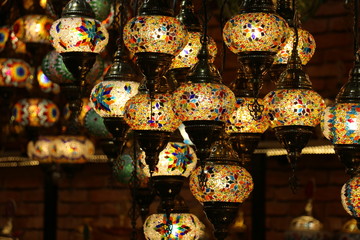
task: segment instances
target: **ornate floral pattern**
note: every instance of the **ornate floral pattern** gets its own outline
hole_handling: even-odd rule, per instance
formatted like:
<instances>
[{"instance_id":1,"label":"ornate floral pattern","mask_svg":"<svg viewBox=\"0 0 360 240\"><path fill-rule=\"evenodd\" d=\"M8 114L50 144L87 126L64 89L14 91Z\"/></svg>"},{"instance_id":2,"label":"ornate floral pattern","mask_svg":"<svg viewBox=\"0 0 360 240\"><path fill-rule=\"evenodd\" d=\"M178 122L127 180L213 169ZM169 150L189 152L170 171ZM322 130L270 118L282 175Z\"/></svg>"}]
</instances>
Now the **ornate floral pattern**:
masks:
<instances>
[{"instance_id":1,"label":"ornate floral pattern","mask_svg":"<svg viewBox=\"0 0 360 240\"><path fill-rule=\"evenodd\" d=\"M284 19L277 15L269 13L256 12L254 13L246 13L235 16L226 23L223 30L223 38L225 43L230 50L236 54L240 52L253 51L264 51L277 52L284 46L289 35L288 25Z\"/></svg>"},{"instance_id":2,"label":"ornate floral pattern","mask_svg":"<svg viewBox=\"0 0 360 240\"><path fill-rule=\"evenodd\" d=\"M125 110L124 108L126 103L131 97L135 96L138 92L139 83L130 81L104 81L97 84L93 89L90 96L90 99L94 105L94 109L100 116L105 117L123 117Z\"/></svg>"},{"instance_id":3,"label":"ornate floral pattern","mask_svg":"<svg viewBox=\"0 0 360 240\"><path fill-rule=\"evenodd\" d=\"M267 113L264 110L261 115L258 119L254 119L250 112L251 106L255 100L254 98L236 98L235 110L230 116L228 120L226 126L226 133L262 133L266 131L269 125L269 118ZM263 99L259 98L257 100L260 105L264 105Z\"/></svg>"},{"instance_id":4,"label":"ornate floral pattern","mask_svg":"<svg viewBox=\"0 0 360 240\"><path fill-rule=\"evenodd\" d=\"M302 64L305 65L310 61L315 52L316 44L314 37L307 31L303 29L299 28L298 30L299 40L297 50L299 54L301 61ZM288 60L290 57L292 52L295 34L294 30L295 29L291 28L291 33L289 38L287 39L286 44L276 55L274 60L274 64L287 64Z\"/></svg>"},{"instance_id":5,"label":"ornate floral pattern","mask_svg":"<svg viewBox=\"0 0 360 240\"><path fill-rule=\"evenodd\" d=\"M13 120L23 126L42 127L49 127L55 124L59 118L60 114L58 107L51 101L46 99L32 98L27 99L22 99L15 104L13 108L12 117Z\"/></svg>"},{"instance_id":6,"label":"ornate floral pattern","mask_svg":"<svg viewBox=\"0 0 360 240\"><path fill-rule=\"evenodd\" d=\"M184 83L172 94L175 102L175 108L176 113L183 121L196 120L205 120L226 121L234 110L235 106L235 95L229 88L222 84L214 83Z\"/></svg>"},{"instance_id":7,"label":"ornate floral pattern","mask_svg":"<svg viewBox=\"0 0 360 240\"><path fill-rule=\"evenodd\" d=\"M162 94L154 94L150 99L150 95L145 93L139 93L128 100L125 106L125 113L124 118L128 125L134 130L155 130L172 132L176 130L179 126L181 124L181 120L176 116L173 110L174 106L174 102L171 94L166 93Z\"/></svg>"},{"instance_id":8,"label":"ornate floral pattern","mask_svg":"<svg viewBox=\"0 0 360 240\"><path fill-rule=\"evenodd\" d=\"M18 19L14 23L12 27L14 33L17 38L24 42L45 43L49 43L49 31L53 22L53 20L45 15L27 15L23 17Z\"/></svg>"},{"instance_id":9,"label":"ornate floral pattern","mask_svg":"<svg viewBox=\"0 0 360 240\"><path fill-rule=\"evenodd\" d=\"M347 213L351 216L355 218L359 218L360 216L360 178L359 176L355 176L346 182L343 186L341 190L341 198L342 204Z\"/></svg>"},{"instance_id":10,"label":"ornate floral pattern","mask_svg":"<svg viewBox=\"0 0 360 240\"><path fill-rule=\"evenodd\" d=\"M321 122L321 126L324 136L328 139L334 144L360 144L360 125L359 127L360 119L360 105L349 103L341 103L331 107L327 107L322 116Z\"/></svg>"},{"instance_id":11,"label":"ornate floral pattern","mask_svg":"<svg viewBox=\"0 0 360 240\"><path fill-rule=\"evenodd\" d=\"M167 16L157 16L138 16L133 18L125 25L124 32L124 41L126 46L132 53L145 52L149 52L164 53L174 55L179 53L187 43L187 31L185 28L176 18Z\"/></svg>"},{"instance_id":12,"label":"ornate floral pattern","mask_svg":"<svg viewBox=\"0 0 360 240\"><path fill-rule=\"evenodd\" d=\"M10 59L0 58L0 86L21 87L26 87L27 85L31 85L32 81L32 70L29 64L24 61L20 59Z\"/></svg>"},{"instance_id":13,"label":"ornate floral pattern","mask_svg":"<svg viewBox=\"0 0 360 240\"><path fill-rule=\"evenodd\" d=\"M97 20L86 18L61 18L54 22L50 30L51 39L51 43L52 43L57 52L91 52L98 53L102 51L106 45L109 37L106 28Z\"/></svg>"},{"instance_id":14,"label":"ornate floral pattern","mask_svg":"<svg viewBox=\"0 0 360 240\"><path fill-rule=\"evenodd\" d=\"M312 90L300 89L283 89L273 91L266 95L264 99L265 105L265 110L269 115L270 121L270 125L272 128L282 126L296 125L309 126L313 127L320 123L321 115L325 108L325 104L323 99L319 94Z\"/></svg>"},{"instance_id":15,"label":"ornate floral pattern","mask_svg":"<svg viewBox=\"0 0 360 240\"><path fill-rule=\"evenodd\" d=\"M227 165L215 164L210 162L205 165L204 172L207 178L206 186L202 188L199 183L199 177L201 173L201 167L196 168L196 170L191 174L190 179L190 189L192 193L198 201L203 202L210 202L214 201L227 202L237 202L241 203L247 199L253 189L253 181L251 176L249 172L244 168L240 166L236 165Z\"/></svg>"},{"instance_id":16,"label":"ornate floral pattern","mask_svg":"<svg viewBox=\"0 0 360 240\"><path fill-rule=\"evenodd\" d=\"M192 67L196 62L197 64L198 60L197 56L201 47L201 43L202 33L198 32L189 32L188 35L188 41L186 45L182 50L181 52L176 55L170 67L170 69L179 68L187 68ZM209 53L211 57L209 61L214 62L216 54L217 54L217 47L215 41L209 35L208 38L208 42L209 40L208 49Z\"/></svg>"}]
</instances>

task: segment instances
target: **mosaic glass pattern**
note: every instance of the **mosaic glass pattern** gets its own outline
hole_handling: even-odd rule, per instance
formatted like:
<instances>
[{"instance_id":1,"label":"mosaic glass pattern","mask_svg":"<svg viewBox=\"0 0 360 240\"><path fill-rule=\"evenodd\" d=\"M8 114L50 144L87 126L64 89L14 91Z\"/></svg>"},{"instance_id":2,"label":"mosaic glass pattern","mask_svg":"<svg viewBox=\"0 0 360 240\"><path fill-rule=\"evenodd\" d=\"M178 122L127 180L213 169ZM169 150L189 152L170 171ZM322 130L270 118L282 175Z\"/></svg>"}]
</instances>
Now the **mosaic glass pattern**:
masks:
<instances>
[{"instance_id":1,"label":"mosaic glass pattern","mask_svg":"<svg viewBox=\"0 0 360 240\"><path fill-rule=\"evenodd\" d=\"M254 119L250 111L255 100L255 98L236 98L235 111L230 115L229 119L226 124L226 132L230 134L231 133L262 133L266 131L269 125L269 118L267 113L264 110L258 119ZM259 98L257 100L260 105L264 105L263 99Z\"/></svg>"},{"instance_id":2,"label":"mosaic glass pattern","mask_svg":"<svg viewBox=\"0 0 360 240\"><path fill-rule=\"evenodd\" d=\"M14 32L11 32L10 34L10 38L12 46L12 47L15 51L17 53L24 53L28 52L26 50L26 44L18 38L15 36Z\"/></svg>"},{"instance_id":3,"label":"mosaic glass pattern","mask_svg":"<svg viewBox=\"0 0 360 240\"><path fill-rule=\"evenodd\" d=\"M187 31L184 26L176 18L167 16L157 16L137 16L128 21L124 28L124 42L127 47L132 53L147 52L164 53L172 55L176 55L183 49L187 42Z\"/></svg>"},{"instance_id":4,"label":"mosaic glass pattern","mask_svg":"<svg viewBox=\"0 0 360 240\"><path fill-rule=\"evenodd\" d=\"M104 81L97 84L92 90L90 97L90 101L92 101L95 110L100 116L105 117L123 117L125 112L125 104L131 97L135 96L138 92L139 83L131 81Z\"/></svg>"},{"instance_id":5,"label":"mosaic glass pattern","mask_svg":"<svg viewBox=\"0 0 360 240\"><path fill-rule=\"evenodd\" d=\"M326 108L322 116L321 121L321 126L324 136L328 139L334 144L360 144L360 106L352 103L339 103L334 106Z\"/></svg>"},{"instance_id":6,"label":"mosaic glass pattern","mask_svg":"<svg viewBox=\"0 0 360 240\"><path fill-rule=\"evenodd\" d=\"M45 92L46 93L51 93L58 94L60 91L60 87L58 84L54 83L48 79L48 78L43 72L41 68L39 68L37 72L37 80L39 84L41 91Z\"/></svg>"},{"instance_id":7,"label":"mosaic glass pattern","mask_svg":"<svg viewBox=\"0 0 360 240\"><path fill-rule=\"evenodd\" d=\"M72 74L69 72L64 63L61 55L54 50L48 53L44 58L42 62L42 69L45 75L53 82L59 84L63 84L72 83L76 81ZM104 61L101 56L97 56L95 62L93 66L89 72L86 77L86 82L92 86L95 82L95 81L102 77L105 70L105 65Z\"/></svg>"},{"instance_id":8,"label":"mosaic glass pattern","mask_svg":"<svg viewBox=\"0 0 360 240\"><path fill-rule=\"evenodd\" d=\"M189 68L193 66L194 64L198 62L198 60L197 56L202 45L201 42L202 33L198 32L189 32L188 35L188 41L184 48L182 49L180 53L176 55L170 67L170 69L179 68ZM209 41L208 48L209 54L211 58L209 60L211 63L214 62L216 54L217 54L217 47L215 41L209 35L208 37Z\"/></svg>"},{"instance_id":9,"label":"mosaic glass pattern","mask_svg":"<svg viewBox=\"0 0 360 240\"><path fill-rule=\"evenodd\" d=\"M101 21L105 20L108 16L110 12L111 6L111 1L109 0L86 0L87 3L89 3L93 10L95 14L95 19Z\"/></svg>"},{"instance_id":10,"label":"mosaic glass pattern","mask_svg":"<svg viewBox=\"0 0 360 240\"><path fill-rule=\"evenodd\" d=\"M307 31L303 29L299 28L298 30L299 40L297 50L302 64L305 65L309 62L313 55L314 55L316 47L316 43L314 37ZM274 60L274 64L287 64L288 60L290 57L292 52L295 35L294 29L292 27L290 31L291 32L290 37L287 39L286 44L276 55Z\"/></svg>"},{"instance_id":11,"label":"mosaic glass pattern","mask_svg":"<svg viewBox=\"0 0 360 240\"><path fill-rule=\"evenodd\" d=\"M30 141L27 146L27 153L28 157L32 160L36 160L42 162L51 162L51 156L50 151L52 143L55 137L53 136L41 136L35 141Z\"/></svg>"},{"instance_id":12,"label":"mosaic glass pattern","mask_svg":"<svg viewBox=\"0 0 360 240\"><path fill-rule=\"evenodd\" d=\"M343 186L341 190L341 201L344 208L349 215L355 218L359 218L360 216L360 176L355 176L346 182Z\"/></svg>"},{"instance_id":13,"label":"mosaic glass pattern","mask_svg":"<svg viewBox=\"0 0 360 240\"><path fill-rule=\"evenodd\" d=\"M82 98L82 107L78 117L78 120L81 125L84 125L84 120L87 113L93 107L92 102L90 102L88 98ZM70 118L71 112L68 104L66 104L63 110L63 116L65 120L68 120Z\"/></svg>"},{"instance_id":14,"label":"mosaic glass pattern","mask_svg":"<svg viewBox=\"0 0 360 240\"><path fill-rule=\"evenodd\" d=\"M96 137L103 138L111 138L112 135L111 134L107 129L104 123L104 121L102 117L98 114L96 112L94 109L90 109L86 114L85 116L84 123L85 127L91 135Z\"/></svg>"},{"instance_id":15,"label":"mosaic glass pattern","mask_svg":"<svg viewBox=\"0 0 360 240\"><path fill-rule=\"evenodd\" d=\"M61 18L54 22L50 30L51 42L56 51L60 53L65 52L89 52L100 53L105 47L108 42L109 35L105 27L98 20L87 18Z\"/></svg>"},{"instance_id":16,"label":"mosaic glass pattern","mask_svg":"<svg viewBox=\"0 0 360 240\"><path fill-rule=\"evenodd\" d=\"M160 152L159 157L159 161L155 168L155 170L152 176L165 176L172 175L188 177L195 168L197 163L197 157L195 152L193 148L185 143L177 142L169 142L165 148ZM144 168L144 172L150 177L150 173L145 161L145 154L141 159L142 163L147 166Z\"/></svg>"},{"instance_id":17,"label":"mosaic glass pattern","mask_svg":"<svg viewBox=\"0 0 360 240\"><path fill-rule=\"evenodd\" d=\"M183 121L194 120L205 120L226 121L235 108L235 95L228 87L222 84L214 83L184 83L172 94L175 102L175 112Z\"/></svg>"},{"instance_id":18,"label":"mosaic glass pattern","mask_svg":"<svg viewBox=\"0 0 360 240\"><path fill-rule=\"evenodd\" d=\"M241 52L252 51L264 51L277 52L284 46L289 35L289 30L288 25L284 19L277 15L269 13L257 12L253 13L246 13L235 16L226 23L223 29L223 38L225 43L230 50L236 54Z\"/></svg>"},{"instance_id":19,"label":"mosaic glass pattern","mask_svg":"<svg viewBox=\"0 0 360 240\"><path fill-rule=\"evenodd\" d=\"M170 220L172 224L171 231L170 233L167 224L167 219L165 214L152 214L145 220L144 225L144 232L146 240L164 240L162 239L175 240L181 239L188 240L192 240L199 239L201 235L201 229L203 224L200 221L195 215L188 213L170 213Z\"/></svg>"},{"instance_id":20,"label":"mosaic glass pattern","mask_svg":"<svg viewBox=\"0 0 360 240\"><path fill-rule=\"evenodd\" d=\"M32 74L32 70L29 64L24 61L20 59L10 59L0 58L0 86L19 87L26 87L27 85L31 85L33 78Z\"/></svg>"},{"instance_id":21,"label":"mosaic glass pattern","mask_svg":"<svg viewBox=\"0 0 360 240\"><path fill-rule=\"evenodd\" d=\"M153 130L173 132L178 128L181 123L181 121L175 114L173 110L174 106L174 102L171 94L166 93L162 94L153 94L152 99L151 99L149 94L141 93L136 95L128 100L125 106L125 113L124 117L127 124L134 130Z\"/></svg>"},{"instance_id":22,"label":"mosaic glass pattern","mask_svg":"<svg viewBox=\"0 0 360 240\"><path fill-rule=\"evenodd\" d=\"M253 181L251 176L249 172L244 168L240 166L236 165L223 165L219 164L207 163L205 166L204 173L206 174L207 180L205 188L202 188L199 184L199 178L201 171L201 167L196 168L193 172L190 177L190 189L192 193L198 201L203 202L211 202L215 201L226 202L237 202L241 203L245 201L253 190Z\"/></svg>"},{"instance_id":23,"label":"mosaic glass pattern","mask_svg":"<svg viewBox=\"0 0 360 240\"><path fill-rule=\"evenodd\" d=\"M0 52L2 52L4 50L6 43L9 38L10 34L10 29L7 27L0 27Z\"/></svg>"},{"instance_id":24,"label":"mosaic glass pattern","mask_svg":"<svg viewBox=\"0 0 360 240\"><path fill-rule=\"evenodd\" d=\"M264 99L265 105L265 111L269 114L270 124L272 128L276 127L294 125L309 126L313 127L320 123L321 115L325 108L325 104L323 99L319 94L312 90L298 89L284 89L273 91L267 94Z\"/></svg>"},{"instance_id":25,"label":"mosaic glass pattern","mask_svg":"<svg viewBox=\"0 0 360 240\"><path fill-rule=\"evenodd\" d=\"M51 101L46 99L34 98L29 98L27 99L21 99L14 105L12 113L12 120L17 123L23 126L42 127L49 127L53 125L58 121L60 114L59 110L55 103Z\"/></svg>"},{"instance_id":26,"label":"mosaic glass pattern","mask_svg":"<svg viewBox=\"0 0 360 240\"><path fill-rule=\"evenodd\" d=\"M45 15L27 15L23 17L18 19L14 23L12 27L14 33L17 38L26 43L49 43L49 31L53 23L53 20Z\"/></svg>"},{"instance_id":27,"label":"mosaic glass pattern","mask_svg":"<svg viewBox=\"0 0 360 240\"><path fill-rule=\"evenodd\" d=\"M84 163L88 161L90 157L94 154L95 150L94 144L88 139L84 136L80 136L60 135L55 138L52 142L50 151L53 161L59 163Z\"/></svg>"}]
</instances>

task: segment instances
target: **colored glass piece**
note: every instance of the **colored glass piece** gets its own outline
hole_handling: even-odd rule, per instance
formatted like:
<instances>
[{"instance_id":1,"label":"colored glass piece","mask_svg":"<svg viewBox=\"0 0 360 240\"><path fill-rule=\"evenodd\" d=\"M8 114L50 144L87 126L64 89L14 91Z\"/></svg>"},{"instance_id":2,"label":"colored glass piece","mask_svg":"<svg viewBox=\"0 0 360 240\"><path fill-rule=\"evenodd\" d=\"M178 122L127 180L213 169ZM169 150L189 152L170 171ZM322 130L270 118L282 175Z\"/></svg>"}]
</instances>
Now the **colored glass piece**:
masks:
<instances>
[{"instance_id":1,"label":"colored glass piece","mask_svg":"<svg viewBox=\"0 0 360 240\"><path fill-rule=\"evenodd\" d=\"M312 90L302 89L283 89L273 91L267 94L264 99L265 105L265 112L269 113L270 125L273 128L283 126L298 125L305 126L309 126L313 127L320 123L321 115L325 108L325 104L323 99L319 94Z\"/></svg>"},{"instance_id":2,"label":"colored glass piece","mask_svg":"<svg viewBox=\"0 0 360 240\"><path fill-rule=\"evenodd\" d=\"M357 175L346 182L343 186L341 190L341 201L344 208L349 215L355 218L359 218L360 216L360 176Z\"/></svg>"},{"instance_id":3,"label":"colored glass piece","mask_svg":"<svg viewBox=\"0 0 360 240\"><path fill-rule=\"evenodd\" d=\"M188 35L188 41L184 48L181 51L181 52L176 55L170 67L170 69L179 68L187 68L192 67L196 62L197 64L198 60L197 56L201 47L201 43L202 33L198 32L189 32ZM212 57L208 60L212 63L214 62L216 54L217 54L217 47L215 41L209 35L208 37L209 42L208 45L208 49L210 57Z\"/></svg>"},{"instance_id":4,"label":"colored glass piece","mask_svg":"<svg viewBox=\"0 0 360 240\"><path fill-rule=\"evenodd\" d=\"M226 121L235 108L235 95L229 88L222 84L214 83L184 83L172 94L175 102L175 108L176 113L183 121L196 120L205 120Z\"/></svg>"},{"instance_id":5,"label":"colored glass piece","mask_svg":"<svg viewBox=\"0 0 360 240\"><path fill-rule=\"evenodd\" d=\"M253 51L263 51L278 52L284 45L289 35L288 25L285 20L276 14L260 12L253 13L245 13L235 16L226 23L223 29L223 39L228 48L235 54L242 52Z\"/></svg>"},{"instance_id":6,"label":"colored glass piece","mask_svg":"<svg viewBox=\"0 0 360 240\"><path fill-rule=\"evenodd\" d=\"M302 64L305 65L310 61L315 52L316 47L316 43L314 37L307 31L303 29L299 28L298 31L299 40L297 49ZM288 60L290 57L292 52L294 40L295 33L293 28L292 27L290 32L291 32L290 36L287 40L285 46L279 51L275 57L274 62L274 64L287 64Z\"/></svg>"},{"instance_id":7,"label":"colored glass piece","mask_svg":"<svg viewBox=\"0 0 360 240\"><path fill-rule=\"evenodd\" d=\"M10 59L0 58L0 86L19 87L26 87L27 85L31 85L32 81L32 70L29 64L24 61L20 59Z\"/></svg>"},{"instance_id":8,"label":"colored glass piece","mask_svg":"<svg viewBox=\"0 0 360 240\"><path fill-rule=\"evenodd\" d=\"M244 168L240 166L236 165L230 165L214 164L210 162L205 165L204 172L207 178L206 185L203 189L199 183L199 177L201 173L201 167L196 168L194 172L190 175L190 189L192 193L198 201L202 202L236 202L241 203L247 199L253 189L253 181L251 176L249 172Z\"/></svg>"},{"instance_id":9,"label":"colored glass piece","mask_svg":"<svg viewBox=\"0 0 360 240\"><path fill-rule=\"evenodd\" d=\"M174 101L171 94L167 93L161 94L154 94L150 99L150 95L145 93L139 93L133 97L128 100L125 106L125 113L124 117L127 124L134 130L154 130L172 132L176 130L179 126L181 124L181 120L176 116L173 110L174 106Z\"/></svg>"},{"instance_id":10,"label":"colored glass piece","mask_svg":"<svg viewBox=\"0 0 360 240\"><path fill-rule=\"evenodd\" d=\"M321 122L321 126L324 136L328 139L334 144L360 144L360 105L351 103L339 103L334 106L326 108L322 116Z\"/></svg>"},{"instance_id":11,"label":"colored glass piece","mask_svg":"<svg viewBox=\"0 0 360 240\"><path fill-rule=\"evenodd\" d=\"M46 99L34 98L30 98L28 99L21 99L14 105L12 115L12 119L17 123L23 126L42 127L49 127L53 125L58 121L60 114L59 110L55 103L51 101Z\"/></svg>"},{"instance_id":12,"label":"colored glass piece","mask_svg":"<svg viewBox=\"0 0 360 240\"><path fill-rule=\"evenodd\" d=\"M258 119L254 119L250 112L251 108L251 104L254 104L255 98L244 97L240 97L236 99L235 110L230 116L226 124L226 132L230 134L231 133L262 133L266 131L269 125L269 119L268 115L264 110ZM259 98L257 100L260 105L264 105L263 99Z\"/></svg>"},{"instance_id":13,"label":"colored glass piece","mask_svg":"<svg viewBox=\"0 0 360 240\"><path fill-rule=\"evenodd\" d=\"M53 20L45 15L27 15L23 17L16 20L13 25L12 28L15 35L18 39L26 43L50 43L49 40L50 34L49 36L49 31L53 22Z\"/></svg>"},{"instance_id":14,"label":"colored glass piece","mask_svg":"<svg viewBox=\"0 0 360 240\"><path fill-rule=\"evenodd\" d=\"M137 16L128 21L124 28L124 43L131 53L147 52L164 53L166 54L175 55L179 53L187 43L188 34L185 28L176 18L167 16Z\"/></svg>"},{"instance_id":15,"label":"colored glass piece","mask_svg":"<svg viewBox=\"0 0 360 240\"><path fill-rule=\"evenodd\" d=\"M105 47L108 42L109 35L105 27L98 20L87 18L61 18L56 21L52 24L50 31L51 38L50 39L52 44L56 51L60 53L67 52L89 52L100 53Z\"/></svg>"},{"instance_id":16,"label":"colored glass piece","mask_svg":"<svg viewBox=\"0 0 360 240\"><path fill-rule=\"evenodd\" d=\"M85 115L84 123L85 127L91 135L102 138L111 138L111 134L107 129L104 123L104 120L93 108L89 110Z\"/></svg>"},{"instance_id":17,"label":"colored glass piece","mask_svg":"<svg viewBox=\"0 0 360 240\"><path fill-rule=\"evenodd\" d=\"M125 107L124 109L126 103L131 97L135 96L138 92L139 83L131 81L104 81L97 84L92 90L90 96L90 100L94 104L94 109L100 116L105 117L124 117Z\"/></svg>"}]
</instances>

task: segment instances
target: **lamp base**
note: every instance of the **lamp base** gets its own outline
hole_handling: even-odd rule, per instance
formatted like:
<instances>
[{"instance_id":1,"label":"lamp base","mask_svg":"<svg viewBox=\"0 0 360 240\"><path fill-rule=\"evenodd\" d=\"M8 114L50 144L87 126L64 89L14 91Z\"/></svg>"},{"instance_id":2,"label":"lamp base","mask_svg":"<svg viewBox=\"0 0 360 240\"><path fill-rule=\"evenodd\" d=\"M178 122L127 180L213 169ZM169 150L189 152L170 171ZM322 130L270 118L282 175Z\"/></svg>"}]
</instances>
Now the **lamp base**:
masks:
<instances>
[{"instance_id":1,"label":"lamp base","mask_svg":"<svg viewBox=\"0 0 360 240\"><path fill-rule=\"evenodd\" d=\"M350 175L352 177L360 173L360 145L356 144L335 144L334 147L335 151L339 157L340 161L345 165L346 169L346 173Z\"/></svg>"},{"instance_id":2,"label":"lamp base","mask_svg":"<svg viewBox=\"0 0 360 240\"><path fill-rule=\"evenodd\" d=\"M184 121L183 123L185 126L185 130L188 134L191 141L195 144L196 148L196 152L201 161L203 161L209 157L211 144L216 141L224 130L224 123L220 121L204 120L197 121L196 119L191 121Z\"/></svg>"},{"instance_id":3,"label":"lamp base","mask_svg":"<svg viewBox=\"0 0 360 240\"><path fill-rule=\"evenodd\" d=\"M257 147L262 135L261 133L231 133L230 136L230 141L234 150L237 152L243 164L250 161L253 153Z\"/></svg>"},{"instance_id":4,"label":"lamp base","mask_svg":"<svg viewBox=\"0 0 360 240\"><path fill-rule=\"evenodd\" d=\"M66 67L74 77L76 82L73 84L79 86L81 85L81 81L85 81L86 76L87 74L93 66L96 60L97 53L89 52L65 52L60 54Z\"/></svg>"},{"instance_id":5,"label":"lamp base","mask_svg":"<svg viewBox=\"0 0 360 240\"><path fill-rule=\"evenodd\" d=\"M241 203L226 202L204 202L204 210L209 221L213 224L214 228L214 234L217 240L223 240L227 237L228 233L228 229L230 225L234 222L237 216L238 210L241 205Z\"/></svg>"}]
</instances>

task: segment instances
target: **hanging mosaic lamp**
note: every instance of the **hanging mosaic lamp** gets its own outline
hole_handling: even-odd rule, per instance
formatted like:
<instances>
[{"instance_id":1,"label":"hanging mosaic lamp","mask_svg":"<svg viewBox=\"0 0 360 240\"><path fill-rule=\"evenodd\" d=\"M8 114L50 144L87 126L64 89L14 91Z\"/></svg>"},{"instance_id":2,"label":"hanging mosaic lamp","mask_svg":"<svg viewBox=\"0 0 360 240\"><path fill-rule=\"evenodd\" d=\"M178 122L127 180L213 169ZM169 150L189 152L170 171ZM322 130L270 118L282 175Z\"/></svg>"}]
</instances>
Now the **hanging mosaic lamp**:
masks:
<instances>
[{"instance_id":1,"label":"hanging mosaic lamp","mask_svg":"<svg viewBox=\"0 0 360 240\"><path fill-rule=\"evenodd\" d=\"M12 113L12 121L19 124L23 126L36 127L50 127L54 125L58 121L60 114L60 112L56 104L51 101L46 99L34 98L29 98L27 99L21 99L14 105Z\"/></svg>"},{"instance_id":2,"label":"hanging mosaic lamp","mask_svg":"<svg viewBox=\"0 0 360 240\"><path fill-rule=\"evenodd\" d=\"M269 119L268 114L263 110L264 103L261 98L255 98L254 93L249 87L248 83L249 81L244 73L239 68L237 79L232 84L232 89L236 97L235 111L230 116L226 124L225 130L229 134L233 149L237 152L243 163L250 161L251 157L259 142L262 134L266 131L269 125ZM257 111L256 106L263 108Z\"/></svg>"},{"instance_id":3,"label":"hanging mosaic lamp","mask_svg":"<svg viewBox=\"0 0 360 240\"><path fill-rule=\"evenodd\" d=\"M267 94L264 99L265 105L265 111L268 112L270 119L270 126L274 129L276 137L287 151L288 160L292 168L293 174L290 180L290 185L294 191L296 187L296 178L294 174L296 165L303 149L312 135L314 127L320 123L321 115L325 107L324 101L320 95L313 90L308 75L302 70L302 66L296 50L294 49L286 71L282 73L275 90Z\"/></svg>"},{"instance_id":4,"label":"hanging mosaic lamp","mask_svg":"<svg viewBox=\"0 0 360 240\"><path fill-rule=\"evenodd\" d=\"M343 186L341 190L341 201L344 208L348 214L354 218L357 222L357 225L359 229L360 223L360 203L359 199L360 195L359 187L360 183L360 176L356 175L346 182Z\"/></svg>"},{"instance_id":5,"label":"hanging mosaic lamp","mask_svg":"<svg viewBox=\"0 0 360 240\"><path fill-rule=\"evenodd\" d=\"M230 50L238 56L238 60L245 73L251 76L250 81L255 96L257 97L263 82L262 77L269 69L274 61L274 57L279 50L284 46L289 35L288 25L284 19L277 14L275 14L275 8L273 2L270 0L244 0L240 9L240 14L228 20L223 29L223 38L225 43Z\"/></svg>"},{"instance_id":6,"label":"hanging mosaic lamp","mask_svg":"<svg viewBox=\"0 0 360 240\"><path fill-rule=\"evenodd\" d=\"M0 58L0 86L5 87L26 87L32 84L33 78L33 72L29 64L23 60L22 59L12 58Z\"/></svg>"},{"instance_id":7,"label":"hanging mosaic lamp","mask_svg":"<svg viewBox=\"0 0 360 240\"><path fill-rule=\"evenodd\" d=\"M240 166L240 160L236 153L232 148L227 139L222 138L212 144L210 156L206 160L204 168L200 166L190 175L190 189L195 198L204 205L204 210L208 218L213 225L215 230L214 233L216 239L225 239L228 233L228 228L233 222L237 215L238 209L242 203L247 199L253 189L253 181L249 172L244 168ZM205 174L205 183L203 179L203 174Z\"/></svg>"}]
</instances>

